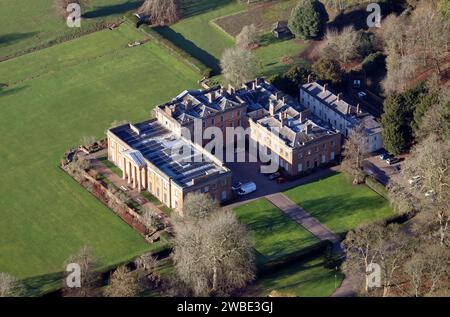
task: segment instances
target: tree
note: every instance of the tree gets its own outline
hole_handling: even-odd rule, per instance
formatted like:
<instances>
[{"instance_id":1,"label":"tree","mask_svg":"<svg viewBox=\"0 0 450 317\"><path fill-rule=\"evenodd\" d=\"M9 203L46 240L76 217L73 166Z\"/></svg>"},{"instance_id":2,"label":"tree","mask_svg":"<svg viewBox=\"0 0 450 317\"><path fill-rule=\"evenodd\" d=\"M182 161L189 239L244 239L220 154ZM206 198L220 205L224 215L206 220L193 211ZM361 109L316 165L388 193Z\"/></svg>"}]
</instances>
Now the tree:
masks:
<instances>
[{"instance_id":1,"label":"tree","mask_svg":"<svg viewBox=\"0 0 450 317\"><path fill-rule=\"evenodd\" d=\"M339 64L336 60L330 59L320 59L315 63L313 64L312 68L313 72L318 78L322 80L331 82L333 84L337 84L341 82L342 78L342 71Z\"/></svg>"},{"instance_id":2,"label":"tree","mask_svg":"<svg viewBox=\"0 0 450 317\"><path fill-rule=\"evenodd\" d=\"M430 217L436 228L435 232L441 245L448 245L448 231L450 220L450 181L450 141L441 139L435 135L431 135L413 147L410 155L405 161L402 166L402 172L392 178L391 182L403 190L408 194L401 198L408 200L408 204L413 205L417 208L426 212ZM410 181L414 178L420 178L415 181Z\"/></svg>"},{"instance_id":3,"label":"tree","mask_svg":"<svg viewBox=\"0 0 450 317\"><path fill-rule=\"evenodd\" d=\"M236 40L236 46L242 49L248 50L253 48L258 45L259 41L259 34L254 24L244 26L241 32L237 35Z\"/></svg>"},{"instance_id":4,"label":"tree","mask_svg":"<svg viewBox=\"0 0 450 317\"><path fill-rule=\"evenodd\" d=\"M235 86L239 86L243 83L255 77L256 67L256 61L255 57L251 51L245 50L235 47L237 48L229 48L225 50L222 56L221 61L221 67L223 71L224 76L227 83Z\"/></svg>"},{"instance_id":5,"label":"tree","mask_svg":"<svg viewBox=\"0 0 450 317\"><path fill-rule=\"evenodd\" d=\"M108 297L134 297L139 293L140 289L137 280L129 270L126 266L119 266L111 275L110 279L109 284L104 291L104 295Z\"/></svg>"},{"instance_id":6,"label":"tree","mask_svg":"<svg viewBox=\"0 0 450 317\"><path fill-rule=\"evenodd\" d=\"M21 283L14 277L8 273L0 272L0 297L15 297L22 296L23 292L23 287Z\"/></svg>"},{"instance_id":7,"label":"tree","mask_svg":"<svg viewBox=\"0 0 450 317\"><path fill-rule=\"evenodd\" d=\"M447 279L449 272L448 262L450 259L450 250L447 248L434 245L423 244L412 256L406 263L404 269L406 274L409 278L410 290L412 295L416 297L425 296L431 296L443 288L447 288L445 282Z\"/></svg>"},{"instance_id":8,"label":"tree","mask_svg":"<svg viewBox=\"0 0 450 317\"><path fill-rule=\"evenodd\" d=\"M231 210L215 212L207 217L196 221L189 220L175 224L174 252L173 257L176 271L180 281L189 287L193 295L197 296L220 295L229 295L235 290L243 287L255 277L254 270L254 249L250 242L249 234L244 225L240 224L236 216Z\"/></svg>"},{"instance_id":9,"label":"tree","mask_svg":"<svg viewBox=\"0 0 450 317\"><path fill-rule=\"evenodd\" d=\"M411 113L405 104L404 98L400 95L396 94L392 94L385 99L384 106L384 113L381 119L381 124L383 128L382 135L385 149L394 154L397 155L402 153L408 149L412 138L412 134L410 124L413 120L409 121L410 113Z\"/></svg>"},{"instance_id":10,"label":"tree","mask_svg":"<svg viewBox=\"0 0 450 317\"><path fill-rule=\"evenodd\" d=\"M214 199L210 195L201 193L190 193L186 195L183 207L184 216L195 219L200 219L208 217L211 214L216 211L220 208L218 202Z\"/></svg>"},{"instance_id":11,"label":"tree","mask_svg":"<svg viewBox=\"0 0 450 317\"><path fill-rule=\"evenodd\" d=\"M311 71L305 67L299 66L292 66L286 73L282 74L275 75L267 79L269 82L287 94L293 96L299 96L299 87L307 82L308 77L311 73Z\"/></svg>"},{"instance_id":12,"label":"tree","mask_svg":"<svg viewBox=\"0 0 450 317\"><path fill-rule=\"evenodd\" d=\"M80 269L80 282L81 286L72 288L67 285L67 278L71 278L68 276L64 279L63 288L63 295L67 297L94 297L98 295L98 283L100 278L99 273L95 271L98 267L98 262L97 258L93 255L93 251L90 247L84 246L75 254L69 257L65 262L66 266L73 263L79 265Z\"/></svg>"},{"instance_id":13,"label":"tree","mask_svg":"<svg viewBox=\"0 0 450 317\"><path fill-rule=\"evenodd\" d=\"M338 60L341 64L345 64L349 61L358 57L358 49L361 43L361 36L359 32L355 30L353 26L347 26L340 32L334 29L328 30L325 35L325 40L323 45L321 49L322 56L326 58Z\"/></svg>"},{"instance_id":14,"label":"tree","mask_svg":"<svg viewBox=\"0 0 450 317\"><path fill-rule=\"evenodd\" d=\"M180 11L177 4L177 0L146 0L138 10L138 13L149 16L152 24L165 25L172 24L176 22L180 19Z\"/></svg>"},{"instance_id":15,"label":"tree","mask_svg":"<svg viewBox=\"0 0 450 317\"><path fill-rule=\"evenodd\" d=\"M296 7L293 9L288 25L293 34L300 38L307 39L314 38L318 36L320 31L321 19L321 14L318 8L318 0L300 0Z\"/></svg>"},{"instance_id":16,"label":"tree","mask_svg":"<svg viewBox=\"0 0 450 317\"><path fill-rule=\"evenodd\" d=\"M371 290L368 278L372 268L375 265L379 265L381 272L380 280L383 291L383 296L388 296L393 285L396 275L401 267L404 260L410 253L410 240L397 224L392 224L385 226L378 224L372 224L355 229L349 232L343 243L343 247L346 253L346 259L342 267L344 273L353 276L361 281L361 276L365 282L365 290L368 294Z\"/></svg>"},{"instance_id":17,"label":"tree","mask_svg":"<svg viewBox=\"0 0 450 317\"><path fill-rule=\"evenodd\" d=\"M364 126L360 124L358 126L351 130L349 138L346 141L344 145L344 159L342 163L343 169L354 177L353 184L359 184L363 182L365 176L364 169L362 164L365 158L367 157L369 150L367 134L366 134Z\"/></svg>"},{"instance_id":18,"label":"tree","mask_svg":"<svg viewBox=\"0 0 450 317\"><path fill-rule=\"evenodd\" d=\"M140 256L135 262L136 267L138 274L139 279L142 285L146 288L153 288L157 287L160 283L161 279L160 273L158 271L158 261L151 253L147 253Z\"/></svg>"}]
</instances>

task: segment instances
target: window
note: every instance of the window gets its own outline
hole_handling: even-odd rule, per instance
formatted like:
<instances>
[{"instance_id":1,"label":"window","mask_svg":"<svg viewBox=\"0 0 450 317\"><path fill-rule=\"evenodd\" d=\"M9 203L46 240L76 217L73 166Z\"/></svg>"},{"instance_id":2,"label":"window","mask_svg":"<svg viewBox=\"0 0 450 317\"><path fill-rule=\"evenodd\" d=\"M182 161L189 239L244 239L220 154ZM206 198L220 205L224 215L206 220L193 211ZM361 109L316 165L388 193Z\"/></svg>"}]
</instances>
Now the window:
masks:
<instances>
[{"instance_id":1,"label":"window","mask_svg":"<svg viewBox=\"0 0 450 317\"><path fill-rule=\"evenodd\" d=\"M331 141L331 146L332 148L335 144L334 141Z\"/></svg>"},{"instance_id":2,"label":"window","mask_svg":"<svg viewBox=\"0 0 450 317\"><path fill-rule=\"evenodd\" d=\"M330 159L333 160L335 159L335 154L336 153L332 152L330 154Z\"/></svg>"},{"instance_id":3,"label":"window","mask_svg":"<svg viewBox=\"0 0 450 317\"><path fill-rule=\"evenodd\" d=\"M301 160L303 157L303 153L299 153L299 156L298 156Z\"/></svg>"},{"instance_id":4,"label":"window","mask_svg":"<svg viewBox=\"0 0 450 317\"><path fill-rule=\"evenodd\" d=\"M224 190L221 194L221 200L224 201L227 199L227 192L225 191Z\"/></svg>"},{"instance_id":5,"label":"window","mask_svg":"<svg viewBox=\"0 0 450 317\"><path fill-rule=\"evenodd\" d=\"M309 159L306 163L307 168L310 168L310 162Z\"/></svg>"},{"instance_id":6,"label":"window","mask_svg":"<svg viewBox=\"0 0 450 317\"><path fill-rule=\"evenodd\" d=\"M213 118L212 117L211 122L214 126L215 122L215 119Z\"/></svg>"},{"instance_id":7,"label":"window","mask_svg":"<svg viewBox=\"0 0 450 317\"><path fill-rule=\"evenodd\" d=\"M326 156L324 153L322 156L322 163L326 163Z\"/></svg>"},{"instance_id":8,"label":"window","mask_svg":"<svg viewBox=\"0 0 450 317\"><path fill-rule=\"evenodd\" d=\"M221 116L221 122L225 121L224 120L224 116L222 114Z\"/></svg>"},{"instance_id":9,"label":"window","mask_svg":"<svg viewBox=\"0 0 450 317\"><path fill-rule=\"evenodd\" d=\"M208 193L209 191L209 187L207 186L205 187L204 188L204 193Z\"/></svg>"},{"instance_id":10,"label":"window","mask_svg":"<svg viewBox=\"0 0 450 317\"><path fill-rule=\"evenodd\" d=\"M298 172L302 172L303 168L302 164L300 164L302 163L298 164Z\"/></svg>"}]
</instances>

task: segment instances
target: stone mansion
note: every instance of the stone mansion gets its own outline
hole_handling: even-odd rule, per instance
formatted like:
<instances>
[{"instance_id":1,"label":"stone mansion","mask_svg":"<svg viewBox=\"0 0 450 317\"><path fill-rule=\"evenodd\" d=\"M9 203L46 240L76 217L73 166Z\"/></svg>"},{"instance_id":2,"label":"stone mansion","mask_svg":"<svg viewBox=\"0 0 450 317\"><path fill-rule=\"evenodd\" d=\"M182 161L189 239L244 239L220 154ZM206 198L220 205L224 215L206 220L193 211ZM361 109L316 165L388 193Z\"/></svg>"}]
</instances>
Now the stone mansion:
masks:
<instances>
[{"instance_id":1,"label":"stone mansion","mask_svg":"<svg viewBox=\"0 0 450 317\"><path fill-rule=\"evenodd\" d=\"M286 174L294 176L334 160L341 154L342 134L343 128L338 129L340 123L328 120L312 106L308 96L317 93L316 89L310 90L303 85L300 103L268 83L262 77L236 88L215 87L203 90L186 90L166 104L157 106L154 110L154 119L137 124L127 124L108 130L108 159L123 171L123 178L136 189L148 191L169 207L182 212L184 199L187 194L193 192L210 193L218 202L224 202L232 198L232 173L223 161L205 149L205 141L197 141L184 135L183 131L190 131L194 135L194 123L201 124L202 130L211 127L219 128L226 138L227 127L241 127L249 131L246 137L269 153L274 154L279 158L279 166ZM185 149L182 159L173 156L172 149L181 144ZM363 121L369 125L373 122ZM351 128L349 123L345 128Z\"/></svg>"}]
</instances>

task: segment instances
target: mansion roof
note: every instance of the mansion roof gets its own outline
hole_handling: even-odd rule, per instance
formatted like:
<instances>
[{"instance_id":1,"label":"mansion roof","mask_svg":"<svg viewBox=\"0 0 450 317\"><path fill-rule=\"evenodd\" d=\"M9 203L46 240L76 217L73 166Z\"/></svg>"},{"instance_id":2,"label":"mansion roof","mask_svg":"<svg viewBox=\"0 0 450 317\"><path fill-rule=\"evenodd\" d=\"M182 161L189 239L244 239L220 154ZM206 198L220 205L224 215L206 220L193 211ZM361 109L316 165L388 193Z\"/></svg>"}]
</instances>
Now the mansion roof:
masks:
<instances>
[{"instance_id":1,"label":"mansion roof","mask_svg":"<svg viewBox=\"0 0 450 317\"><path fill-rule=\"evenodd\" d=\"M156 120L152 120L133 125L129 124L110 129L110 132L129 146L133 150L125 150L123 154L137 160L141 166L143 158L155 166L166 175L174 180L177 184L183 188L193 186L200 180L220 174L228 173L230 171L214 159L211 154L187 140L177 137L170 131L165 128ZM173 148L183 149L174 155Z\"/></svg>"}]
</instances>

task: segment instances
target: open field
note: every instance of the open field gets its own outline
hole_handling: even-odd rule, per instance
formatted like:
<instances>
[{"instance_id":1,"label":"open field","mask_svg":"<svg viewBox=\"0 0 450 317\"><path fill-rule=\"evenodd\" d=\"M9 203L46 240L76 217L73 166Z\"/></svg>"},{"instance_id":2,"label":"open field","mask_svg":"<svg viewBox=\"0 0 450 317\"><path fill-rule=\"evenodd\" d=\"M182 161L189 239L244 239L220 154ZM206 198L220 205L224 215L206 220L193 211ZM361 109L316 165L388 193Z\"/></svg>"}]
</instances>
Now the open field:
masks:
<instances>
[{"instance_id":1,"label":"open field","mask_svg":"<svg viewBox=\"0 0 450 317\"><path fill-rule=\"evenodd\" d=\"M106 130L114 120L147 120L153 106L171 99L182 90L196 87L197 75L158 46L152 43L130 49L126 47L129 42L143 39L143 35L126 24L113 31L106 30L11 60L0 63L0 82L9 84L8 88L0 92L0 132L2 139L0 150L0 172L3 177L0 187L1 198L0 203L0 271L6 271L22 278L61 271L63 261L83 245L91 245L104 266L126 261L150 248L140 236L58 168L59 159L68 148L78 143L83 136L103 137Z\"/></svg>"},{"instance_id":2,"label":"open field","mask_svg":"<svg viewBox=\"0 0 450 317\"><path fill-rule=\"evenodd\" d=\"M257 29L262 32L271 31L273 24L279 21L286 21L290 18L292 10L298 2L297 0L281 0L283 1L264 3L252 6L246 11L233 14L216 19L215 23L227 33L234 37L240 33L243 27L250 24L254 24Z\"/></svg>"},{"instance_id":3,"label":"open field","mask_svg":"<svg viewBox=\"0 0 450 317\"><path fill-rule=\"evenodd\" d=\"M216 23L229 16L233 17L235 13L244 14L258 6L252 5L249 7L244 4L239 4L235 1L229 0L218 0L212 1L217 6L209 8L192 16L188 17L169 27L159 27L155 28L156 31L182 49L205 64L213 70L215 75L221 73L220 64L220 59L224 49L234 46L234 36L232 31L230 35ZM292 60L295 64L302 62L298 56L307 46L305 42L294 40L278 41L272 36L268 39L267 33L263 31L263 45L255 51L260 64L258 76L267 76L279 73L288 69L291 65L283 64L281 59L286 56L293 57ZM269 5L279 9L272 12L269 10L264 15L265 20L264 25L271 24L279 15L283 15L291 10L284 5L289 4L292 1L281 1ZM247 21L250 25L253 21ZM266 27L261 29L266 31Z\"/></svg>"},{"instance_id":4,"label":"open field","mask_svg":"<svg viewBox=\"0 0 450 317\"><path fill-rule=\"evenodd\" d=\"M115 21L127 11L137 8L142 1L140 0L97 0L92 2L89 7L82 8L83 19L81 28L68 28L62 17L58 16L54 7L54 0L41 0L37 1L23 0L0 0L0 19L2 27L0 29L0 57L13 55L56 40L61 38L82 32L93 28L95 24L104 21Z\"/></svg>"},{"instance_id":5,"label":"open field","mask_svg":"<svg viewBox=\"0 0 450 317\"><path fill-rule=\"evenodd\" d=\"M342 173L339 173L332 176L304 185L289 190L285 193L291 200L295 202L335 233L342 233L355 228L360 225L371 222L384 219L394 215L394 213L387 200L366 186L364 185L354 186L348 176Z\"/></svg>"},{"instance_id":6,"label":"open field","mask_svg":"<svg viewBox=\"0 0 450 317\"><path fill-rule=\"evenodd\" d=\"M252 236L256 250L266 260L272 260L277 258L294 252L306 247L310 246L319 241L319 240L301 226L292 220L276 207L270 203L267 199L263 198L238 207L234 209L241 221L247 225L252 232Z\"/></svg>"},{"instance_id":7,"label":"open field","mask_svg":"<svg viewBox=\"0 0 450 317\"><path fill-rule=\"evenodd\" d=\"M295 263L277 270L271 271L259 278L255 285L252 288L250 293L259 296L266 297L274 290L278 291L283 296L314 297L328 297L332 295L342 282L343 278L343 274L337 271L324 267L324 257L319 257L299 263Z\"/></svg>"}]
</instances>

